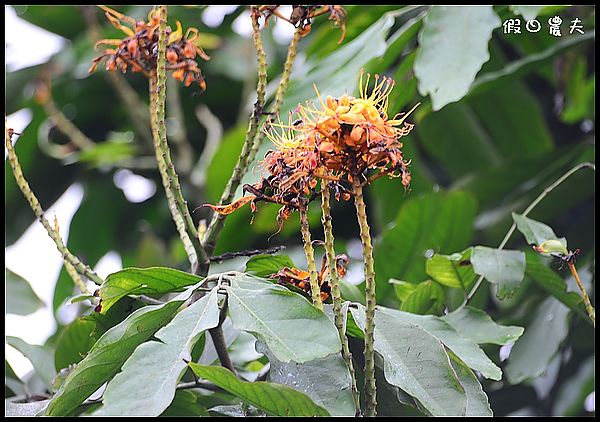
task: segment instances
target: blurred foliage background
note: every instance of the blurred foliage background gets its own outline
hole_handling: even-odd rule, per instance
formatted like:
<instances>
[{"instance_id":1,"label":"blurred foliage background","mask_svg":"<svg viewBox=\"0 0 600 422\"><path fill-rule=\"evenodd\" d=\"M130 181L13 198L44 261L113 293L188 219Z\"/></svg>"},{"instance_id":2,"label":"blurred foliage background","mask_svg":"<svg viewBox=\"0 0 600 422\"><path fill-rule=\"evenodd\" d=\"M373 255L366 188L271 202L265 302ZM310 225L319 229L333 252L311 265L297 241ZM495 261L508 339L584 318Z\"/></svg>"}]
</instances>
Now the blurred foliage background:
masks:
<instances>
[{"instance_id":1,"label":"blurred foliage background","mask_svg":"<svg viewBox=\"0 0 600 422\"><path fill-rule=\"evenodd\" d=\"M371 225L375 238L375 255L379 302L391 307L402 306L391 278L415 284L427 280L424 261L432 253L452 254L472 245L497 246L512 223L511 212L522 212L542 190L577 163L595 160L595 8L590 6L548 7L525 11L507 6L493 7L501 21L537 12L544 29L537 33L505 34L501 25L494 30L489 45L489 57L461 100L435 108L429 95L422 95L415 71L427 7L347 6L346 38L337 46L340 33L325 18L315 19L310 34L301 41L283 111L293 109L298 102L314 98L313 82L323 94L356 93L359 69L394 77L397 85L390 97L390 116L422 103L411 117L416 129L405 139L405 157L410 158L413 181L409 192L394 180L381 179L367 189ZM98 38L115 38L123 36L105 20L99 9L88 6L13 6L21 18L68 39L68 45L46 63L6 73L5 114L29 108L33 118L15 144L25 175L46 209L76 181L84 187L84 198L71 223L68 241L71 250L93 267L108 251L117 251L125 266L168 266L188 270L186 258L168 209L147 134L133 123L132 114L146 120L147 108L133 109L122 102L102 65L93 75L86 72L97 52L93 47ZM207 6L171 6L168 21L199 28L200 39L211 60L200 64L208 88L203 94L175 83L168 86L168 133L176 165L190 209L218 201L241 149L255 92L256 58L250 37L237 34L231 26L245 11L244 6L232 10L218 27L208 27L201 18ZM594 389L594 338L591 327L577 314L565 312L562 322L545 321L548 293L528 274L514 297L498 301L490 284L483 284L472 302L499 322L537 330L536 338L527 338L528 352L507 361L498 356L494 360L502 366L535 367L537 372L483 383L495 415L585 415L584 400ZM569 178L536 208L529 217L550 225L558 235L567 237L570 249L582 249L578 265L586 283L593 285L595 261L594 214L595 189L592 172L582 171ZM276 206L261 204L252 224L248 208L229 215L215 254L283 244L298 266L303 265L297 219L290 218L281 234L267 240L276 230ZM362 288L361 251L352 203L333 204L336 251L350 255L349 283ZM52 97L58 108L95 144L82 151L72 146L33 97L37 79L49 73ZM17 188L9 167L5 165L5 247L16 242L35 218ZM125 169L156 183L156 193L142 202L132 204L116 184L115 173ZM288 47L275 39L273 20L263 34L269 66L268 94L273 95ZM56 283L53 305L55 311L75 290L64 268ZM147 81L138 74L124 76L144 106L148 104ZM545 22L557 13L563 18L563 37L548 34ZM443 54L421 64L438 77L444 78ZM118 11L143 19L150 9L143 6L121 6ZM450 290L443 306L432 313L459 306L463 298ZM515 232L506 248L528 250L525 240ZM576 16L582 20L585 34L569 34L567 27ZM243 267L244 259L213 266L211 272ZM322 238L318 208L313 206L313 237ZM200 207L192 214L196 222L210 217L208 208ZM362 295L347 285L347 296L357 301ZM244 181L256 181L260 171L253 169ZM63 328L61 324L48 342L50 348ZM469 61L469 45L464 45L465 68ZM264 139L258 158L270 147ZM447 39L453 46L463 40Z\"/></svg>"}]
</instances>

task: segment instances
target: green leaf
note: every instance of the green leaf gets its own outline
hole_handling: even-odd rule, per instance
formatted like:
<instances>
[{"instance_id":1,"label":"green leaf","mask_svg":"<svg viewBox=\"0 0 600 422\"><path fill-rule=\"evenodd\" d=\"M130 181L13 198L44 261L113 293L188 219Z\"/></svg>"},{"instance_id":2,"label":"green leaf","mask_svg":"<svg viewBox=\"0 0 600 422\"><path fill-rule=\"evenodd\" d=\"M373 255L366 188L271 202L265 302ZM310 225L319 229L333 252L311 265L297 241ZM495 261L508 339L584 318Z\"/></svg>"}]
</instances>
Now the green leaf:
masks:
<instances>
[{"instance_id":1,"label":"green leaf","mask_svg":"<svg viewBox=\"0 0 600 422\"><path fill-rule=\"evenodd\" d=\"M485 73L477 77L471 86L469 94L478 94L486 89L496 85L496 82L502 80L513 80L526 74L540 69L544 63L566 50L569 50L584 42L595 40L595 31L593 30L579 36L565 38L559 41L553 40L551 46L542 51L527 55L519 59L506 64L503 68Z\"/></svg>"},{"instance_id":2,"label":"green leaf","mask_svg":"<svg viewBox=\"0 0 600 422\"><path fill-rule=\"evenodd\" d=\"M410 295L410 294L414 292L418 284L415 284L400 280L392 279L388 280L390 284L393 284L395 293L400 302L405 301Z\"/></svg>"},{"instance_id":3,"label":"green leaf","mask_svg":"<svg viewBox=\"0 0 600 422\"><path fill-rule=\"evenodd\" d=\"M251 276L240 275L231 279L231 286L227 287L228 295L230 316L235 328L252 333L259 339L265 342L276 358L284 362L294 361L301 363L324 357L330 354L339 352L341 348L338 332L334 325L324 313L316 308L302 296L292 292L285 288ZM315 343L315 336L319 336L319 341Z\"/></svg>"},{"instance_id":4,"label":"green leaf","mask_svg":"<svg viewBox=\"0 0 600 422\"><path fill-rule=\"evenodd\" d=\"M325 357L301 364L294 362L285 363L278 360L263 343L258 342L256 350L266 354L270 363L270 369L268 377L268 381L289 386L307 395L318 405L324 408L333 416L354 416L356 411L351 390L351 376L344 360L339 353L333 354ZM323 378L326 373L327 382L323 382Z\"/></svg>"},{"instance_id":5,"label":"green leaf","mask_svg":"<svg viewBox=\"0 0 600 422\"><path fill-rule=\"evenodd\" d=\"M572 292L567 292L566 287L566 283L562 277L544 264L542 256L533 250L526 251L526 275L532 279L537 284L569 308L576 312L586 320L588 319L586 312L585 312L581 297L578 293Z\"/></svg>"},{"instance_id":6,"label":"green leaf","mask_svg":"<svg viewBox=\"0 0 600 422\"><path fill-rule=\"evenodd\" d=\"M160 415L161 417L204 416L209 416L209 411L198 403L198 396L194 392L187 390L177 390L174 399L167 409Z\"/></svg>"},{"instance_id":7,"label":"green leaf","mask_svg":"<svg viewBox=\"0 0 600 422\"><path fill-rule=\"evenodd\" d=\"M424 330L412 324L387 314L380 307L375 317L375 336L374 349L384 358L384 369L385 379L390 383L400 388L410 395L414 397L434 416L464 416L466 412L467 401L465 392L450 364L449 358L441 342ZM365 322L364 307L359 305L359 309L350 308L353 318L364 331Z\"/></svg>"},{"instance_id":8,"label":"green leaf","mask_svg":"<svg viewBox=\"0 0 600 422\"><path fill-rule=\"evenodd\" d=\"M556 353L569 332L568 323L569 309L554 298L548 297L537 307L533 321L527 326L524 334L515 344L511 351L505 371L508 381L512 384L517 384L526 380L537 377L545 372L550 361Z\"/></svg>"},{"instance_id":9,"label":"green leaf","mask_svg":"<svg viewBox=\"0 0 600 422\"><path fill-rule=\"evenodd\" d=\"M449 324L442 319L432 315L418 315L381 307L380 312L398 320L405 324L414 324L434 337L455 353L460 359L472 368L480 372L484 377L496 380L500 380L502 375L501 371L485 354L474 341L467 337L462 335Z\"/></svg>"},{"instance_id":10,"label":"green leaf","mask_svg":"<svg viewBox=\"0 0 600 422\"><path fill-rule=\"evenodd\" d=\"M97 339L96 328L96 322L78 318L63 329L57 342L56 347L56 351L54 355L54 364L57 371L70 365L80 362L90 350Z\"/></svg>"},{"instance_id":11,"label":"green leaf","mask_svg":"<svg viewBox=\"0 0 600 422\"><path fill-rule=\"evenodd\" d=\"M5 398L22 395L26 394L24 389L25 385L19 377L17 376L5 357Z\"/></svg>"},{"instance_id":12,"label":"green leaf","mask_svg":"<svg viewBox=\"0 0 600 422\"><path fill-rule=\"evenodd\" d=\"M46 408L50 400L44 400L27 403L14 403L9 400L5 400L5 416L19 416L32 417L36 416Z\"/></svg>"},{"instance_id":13,"label":"green leaf","mask_svg":"<svg viewBox=\"0 0 600 422\"><path fill-rule=\"evenodd\" d=\"M504 345L510 343L514 343L522 334L524 330L522 327L512 326L503 326L494 322L491 317L481 310L471 307L466 306L458 309L440 318L450 325L463 336L472 340L478 344L483 344L487 343L491 344Z\"/></svg>"},{"instance_id":14,"label":"green leaf","mask_svg":"<svg viewBox=\"0 0 600 422\"><path fill-rule=\"evenodd\" d=\"M419 48L416 59L414 69L419 82L419 91L421 95L431 95L434 110L439 110L446 104L460 100L468 91L483 63L489 60L488 43L491 38L493 29L500 26L501 22L491 6L475 6L465 7L433 6L424 20L424 24L419 34Z\"/></svg>"},{"instance_id":15,"label":"green leaf","mask_svg":"<svg viewBox=\"0 0 600 422\"><path fill-rule=\"evenodd\" d=\"M5 312L7 313L21 315L28 315L38 310L44 305L40 298L36 295L28 281L8 269L5 269L6 297L10 299L6 301L6 307Z\"/></svg>"},{"instance_id":16,"label":"green leaf","mask_svg":"<svg viewBox=\"0 0 600 422\"><path fill-rule=\"evenodd\" d=\"M154 334L158 341L149 341L138 346L122 367L121 372L110 381L103 396L103 406L93 415L108 416L123 416L130 415L157 416L167 409L174 398L177 384L183 375L191 358L191 350L199 336L206 330L215 327L219 320L219 308L217 304L217 288L180 312L169 323Z\"/></svg>"},{"instance_id":17,"label":"green leaf","mask_svg":"<svg viewBox=\"0 0 600 422\"><path fill-rule=\"evenodd\" d=\"M278 416L330 416L327 411L313 402L309 397L302 393L283 385L265 382L257 382L251 383L238 380L229 370L221 367L200 365L190 361L189 365L195 374L213 383L219 387L240 398L244 401L271 415Z\"/></svg>"},{"instance_id":18,"label":"green leaf","mask_svg":"<svg viewBox=\"0 0 600 422\"><path fill-rule=\"evenodd\" d=\"M518 287L523 279L525 272L525 254L520 251L502 250L480 246L474 247L471 259L475 273L483 276L490 282L498 285L497 297L503 299L511 296Z\"/></svg>"},{"instance_id":19,"label":"green leaf","mask_svg":"<svg viewBox=\"0 0 600 422\"><path fill-rule=\"evenodd\" d=\"M416 283L428 278L425 272L425 252L429 249L442 253L448 253L464 249L471 239L473 223L477 208L475 199L471 194L459 191L432 193L406 201L396 217L395 224L384 231L382 236L375 244L375 269L377 281L377 302L381 303L390 296L391 287L388 282L391 278Z\"/></svg>"},{"instance_id":20,"label":"green leaf","mask_svg":"<svg viewBox=\"0 0 600 422\"><path fill-rule=\"evenodd\" d=\"M480 170L484 170L502 163L504 158L498 150L493 138L486 132L472 107L462 101L454 104L450 104L437 112L427 114L416 127L416 131L426 152L444 167L450 177L455 178ZM445 142L440 142L439 139L445 139Z\"/></svg>"},{"instance_id":21,"label":"green leaf","mask_svg":"<svg viewBox=\"0 0 600 422\"><path fill-rule=\"evenodd\" d=\"M197 283L200 279L198 276L192 275L179 270L161 267L152 267L143 269L135 268L127 268L109 275L99 289L99 294L102 301L102 313L104 313L115 303L123 297L130 294L161 294L180 291L185 287Z\"/></svg>"},{"instance_id":22,"label":"green leaf","mask_svg":"<svg viewBox=\"0 0 600 422\"><path fill-rule=\"evenodd\" d=\"M266 277L276 273L284 267L288 267L292 268L295 267L294 262L286 255L259 255L250 258L247 262L245 272L258 277Z\"/></svg>"},{"instance_id":23,"label":"green leaf","mask_svg":"<svg viewBox=\"0 0 600 422\"><path fill-rule=\"evenodd\" d=\"M400 310L416 314L424 314L440 309L434 309L443 306L445 295L443 288L438 283L428 280L415 285L414 286L414 290L408 294L401 304Z\"/></svg>"},{"instance_id":24,"label":"green leaf","mask_svg":"<svg viewBox=\"0 0 600 422\"><path fill-rule=\"evenodd\" d=\"M54 361L54 350L48 346L32 345L28 344L20 338L11 336L6 336L6 343L16 349L29 359L35 371L40 377L47 387L51 387L54 378L56 374L53 363Z\"/></svg>"},{"instance_id":25,"label":"green leaf","mask_svg":"<svg viewBox=\"0 0 600 422\"><path fill-rule=\"evenodd\" d=\"M435 254L434 256L426 261L425 271L433 280L445 286L465 290L469 288L476 278L473 268L470 262L472 251L471 247L461 253L457 253L450 255Z\"/></svg>"},{"instance_id":26,"label":"green leaf","mask_svg":"<svg viewBox=\"0 0 600 422\"><path fill-rule=\"evenodd\" d=\"M350 283L343 279L340 279L340 288L342 299L345 300L364 304L365 298L364 292L361 291L357 285Z\"/></svg>"},{"instance_id":27,"label":"green leaf","mask_svg":"<svg viewBox=\"0 0 600 422\"><path fill-rule=\"evenodd\" d=\"M124 363L138 346L149 339L156 331L169 322L184 301L189 297L196 286L194 286L165 304L146 306L135 311L119 324L111 328L102 335L94 345L88 354L69 375L51 401L46 413L49 416L62 416L70 414L86 399L103 384L115 375Z\"/></svg>"},{"instance_id":28,"label":"green leaf","mask_svg":"<svg viewBox=\"0 0 600 422\"><path fill-rule=\"evenodd\" d=\"M545 224L513 212L512 216L518 230L523 234L526 239L528 244L540 245L547 240L557 240L564 245L565 249L567 246L566 238L558 238L555 234L551 227Z\"/></svg>"},{"instance_id":29,"label":"green leaf","mask_svg":"<svg viewBox=\"0 0 600 422\"><path fill-rule=\"evenodd\" d=\"M523 160L525 158L538 156L552 150L554 146L552 134L540 103L534 92L521 80L514 79L502 79L488 85L488 89L484 95L473 94L468 97L467 101L480 122L484 133L489 134L503 161ZM495 41L489 45L491 60L484 66L487 71L503 68L507 61L500 45ZM506 122L511 122L508 131Z\"/></svg>"},{"instance_id":30,"label":"green leaf","mask_svg":"<svg viewBox=\"0 0 600 422\"><path fill-rule=\"evenodd\" d=\"M461 384L464 387L467 398L466 416L494 416L488 401L488 398L473 371L452 353L449 353L451 364L456 373Z\"/></svg>"}]
</instances>

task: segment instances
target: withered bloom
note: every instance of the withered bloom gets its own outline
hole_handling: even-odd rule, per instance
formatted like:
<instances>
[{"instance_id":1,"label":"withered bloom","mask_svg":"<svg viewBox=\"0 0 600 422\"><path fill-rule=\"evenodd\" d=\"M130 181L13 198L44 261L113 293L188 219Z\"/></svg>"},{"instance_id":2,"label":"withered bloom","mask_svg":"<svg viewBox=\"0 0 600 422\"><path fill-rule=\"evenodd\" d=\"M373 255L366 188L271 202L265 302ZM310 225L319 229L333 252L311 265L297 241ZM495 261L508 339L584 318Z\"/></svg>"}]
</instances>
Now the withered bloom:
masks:
<instances>
[{"instance_id":1,"label":"withered bloom","mask_svg":"<svg viewBox=\"0 0 600 422\"><path fill-rule=\"evenodd\" d=\"M389 78L375 75L373 87L369 87L370 75L363 81L363 74L361 70L359 97L344 95L338 98L327 97L324 101L317 89L320 107L310 103L299 105L296 111L298 118L292 124L292 115L289 124L271 123L263 130L277 149L268 151L261 163L265 175L257 184L244 186L244 192L250 193L229 205L219 206L207 205L220 214L229 214L251 201L253 212L257 201L265 201L283 205L278 214L279 230L292 211L305 206L318 195L317 187L319 179L327 179L337 199L349 200L352 196L349 186L355 178L364 178L365 184L385 175L400 178L406 188L410 183L409 161L404 160L400 138L408 134L414 126L404 121L416 106L407 113L397 115L392 119L387 118L388 98L395 82Z\"/></svg>"},{"instance_id":2,"label":"withered bloom","mask_svg":"<svg viewBox=\"0 0 600 422\"><path fill-rule=\"evenodd\" d=\"M97 42L96 46L103 44L116 46L115 48L105 50L103 54L94 60L89 72L94 72L101 60L107 57L106 66L107 71L121 70L124 74L129 68L134 72L142 72L148 77L156 70L158 52L159 22L159 13L154 10L149 13L148 22L138 21L105 6L100 6L105 12L107 19L117 28L123 31L129 37L122 39L104 39ZM186 87L195 82L204 90L206 85L196 59L197 55L206 61L211 58L195 43L199 35L197 28L188 28L184 37L181 24L178 20L175 32L170 27L166 28L168 37L166 53L167 64L166 69L172 71L172 76L176 79L183 82Z\"/></svg>"},{"instance_id":3,"label":"withered bloom","mask_svg":"<svg viewBox=\"0 0 600 422\"><path fill-rule=\"evenodd\" d=\"M338 42L339 45L344 39L346 31L345 25L347 13L340 5L293 5L292 10L289 17L284 16L279 10L280 5L262 5L262 6L252 6L252 13L259 16L264 16L266 27L270 18L274 15L290 23L296 27L302 29L302 36L306 36L311 30L312 19L325 14L329 14L329 20L333 20L334 26L342 28L342 34Z\"/></svg>"}]
</instances>

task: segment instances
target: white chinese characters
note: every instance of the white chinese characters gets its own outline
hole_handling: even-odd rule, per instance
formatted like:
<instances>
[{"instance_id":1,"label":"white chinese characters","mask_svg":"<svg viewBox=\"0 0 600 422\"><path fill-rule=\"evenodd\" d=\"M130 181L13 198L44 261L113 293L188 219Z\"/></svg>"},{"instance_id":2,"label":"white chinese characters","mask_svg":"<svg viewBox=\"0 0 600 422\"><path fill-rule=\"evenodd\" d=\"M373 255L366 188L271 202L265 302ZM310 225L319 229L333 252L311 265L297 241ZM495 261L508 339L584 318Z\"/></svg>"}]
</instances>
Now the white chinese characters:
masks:
<instances>
[{"instance_id":1,"label":"white chinese characters","mask_svg":"<svg viewBox=\"0 0 600 422\"><path fill-rule=\"evenodd\" d=\"M570 32L568 33L573 34L574 30L575 31L579 32L580 34L584 34L582 22L579 18L576 18L571 21Z\"/></svg>"},{"instance_id":2,"label":"white chinese characters","mask_svg":"<svg viewBox=\"0 0 600 422\"><path fill-rule=\"evenodd\" d=\"M560 25L562 24L562 20L559 16L555 16L548 19L549 29L549 34L558 37L562 36L560 30Z\"/></svg>"},{"instance_id":3,"label":"white chinese characters","mask_svg":"<svg viewBox=\"0 0 600 422\"><path fill-rule=\"evenodd\" d=\"M556 15L548 19L548 34L555 37L562 37L561 28L563 21L561 17ZM512 18L504 21L503 24L503 30L504 34L521 34L521 19L517 18ZM542 24L536 19L525 20L525 29L531 33L538 33L542 28ZM584 34L582 21L577 17L570 21L569 34L573 34L576 30L579 34Z\"/></svg>"},{"instance_id":4,"label":"white chinese characters","mask_svg":"<svg viewBox=\"0 0 600 422\"><path fill-rule=\"evenodd\" d=\"M514 19L509 19L507 20L503 23L504 33L507 34L513 33L518 34L522 33L521 32L521 26L520 28L521 23L520 19L516 18Z\"/></svg>"}]
</instances>

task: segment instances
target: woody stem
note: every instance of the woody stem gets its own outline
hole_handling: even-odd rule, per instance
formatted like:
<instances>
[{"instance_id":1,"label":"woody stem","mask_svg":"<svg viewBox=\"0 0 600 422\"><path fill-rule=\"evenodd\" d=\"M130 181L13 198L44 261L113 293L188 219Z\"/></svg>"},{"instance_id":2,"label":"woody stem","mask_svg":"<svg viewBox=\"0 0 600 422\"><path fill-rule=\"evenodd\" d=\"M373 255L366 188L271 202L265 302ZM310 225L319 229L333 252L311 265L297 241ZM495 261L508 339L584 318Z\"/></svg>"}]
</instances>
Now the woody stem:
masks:
<instances>
[{"instance_id":1,"label":"woody stem","mask_svg":"<svg viewBox=\"0 0 600 422\"><path fill-rule=\"evenodd\" d=\"M304 250L307 262L307 266L310 276L311 296L313 304L319 309L323 309L322 301L320 293L320 288L318 280L318 276L314 256L314 250L312 246L310 230L306 206L299 207L300 220L300 224Z\"/></svg>"},{"instance_id":2,"label":"woody stem","mask_svg":"<svg viewBox=\"0 0 600 422\"><path fill-rule=\"evenodd\" d=\"M342 345L342 355L348 367L351 377L351 387L357 413L360 411L360 395L357 387L355 370L353 366L352 355L349 348L348 340L345 334L344 319L342 313L342 300L340 288L340 282L337 271L332 226L332 221L330 205L330 193L327 179L323 180L321 193L322 197L322 223L324 231L324 235L325 249L329 271L331 291L333 302L334 321L337 328Z\"/></svg>"},{"instance_id":3,"label":"woody stem","mask_svg":"<svg viewBox=\"0 0 600 422\"><path fill-rule=\"evenodd\" d=\"M364 200L362 187L358 175L353 177L352 186L353 184L354 199L360 231L364 263L366 303L365 349L364 351L365 361L365 378L366 416L376 416L376 394L375 373L374 350L374 338L376 295L375 288L375 279L373 251L370 234L370 230L367 219L366 208Z\"/></svg>"},{"instance_id":4,"label":"woody stem","mask_svg":"<svg viewBox=\"0 0 600 422\"><path fill-rule=\"evenodd\" d=\"M574 263L569 261L568 265L571 272L581 292L581 295L587 312L593 324L595 329L595 310L591 303L588 295L580 279Z\"/></svg>"}]
</instances>

